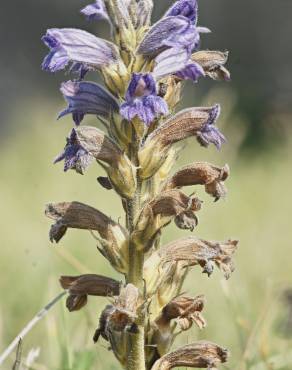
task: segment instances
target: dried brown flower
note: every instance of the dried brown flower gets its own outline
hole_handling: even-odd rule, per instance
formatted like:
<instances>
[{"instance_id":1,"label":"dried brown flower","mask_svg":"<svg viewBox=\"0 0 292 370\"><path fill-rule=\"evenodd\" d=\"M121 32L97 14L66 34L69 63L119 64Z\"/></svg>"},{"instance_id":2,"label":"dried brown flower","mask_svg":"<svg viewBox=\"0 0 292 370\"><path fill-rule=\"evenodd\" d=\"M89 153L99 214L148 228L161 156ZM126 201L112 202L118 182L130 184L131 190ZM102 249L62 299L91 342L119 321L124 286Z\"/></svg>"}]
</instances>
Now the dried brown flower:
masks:
<instances>
[{"instance_id":1,"label":"dried brown flower","mask_svg":"<svg viewBox=\"0 0 292 370\"><path fill-rule=\"evenodd\" d=\"M51 227L49 235L51 241L59 242L66 232L68 228L74 228L90 230L96 230L100 235L100 251L111 263L119 272L124 272L127 267L128 261L128 238L127 231L120 225L112 220L101 212L94 208L78 202L63 202L61 203L52 203L46 206L45 214L50 218L57 221Z\"/></svg>"},{"instance_id":2,"label":"dried brown flower","mask_svg":"<svg viewBox=\"0 0 292 370\"><path fill-rule=\"evenodd\" d=\"M76 295L70 294L67 298L66 302L66 306L67 308L70 312L77 311L83 308L87 303L87 295Z\"/></svg>"},{"instance_id":3,"label":"dried brown flower","mask_svg":"<svg viewBox=\"0 0 292 370\"><path fill-rule=\"evenodd\" d=\"M205 303L205 297L201 295L194 298L185 295L181 295L171 300L163 309L159 317L155 321L158 327L170 325L171 320L177 319L178 324L181 330L188 330L192 325L194 323L201 329L206 326L206 322L201 313L204 307Z\"/></svg>"},{"instance_id":4,"label":"dried brown flower","mask_svg":"<svg viewBox=\"0 0 292 370\"><path fill-rule=\"evenodd\" d=\"M152 370L169 370L173 368L180 367L202 368L206 368L210 370L216 370L218 365L226 362L229 356L228 350L217 345L211 342L205 341L200 341L195 343L183 346L175 351L167 354L157 361L152 368Z\"/></svg>"},{"instance_id":5,"label":"dried brown flower","mask_svg":"<svg viewBox=\"0 0 292 370\"><path fill-rule=\"evenodd\" d=\"M145 250L149 249L152 245L153 238L158 234L163 227L170 223L172 219L175 219L177 227L187 229L193 229L197 224L197 219L195 213L201 209L201 202L198 198L186 196L181 190L171 190L163 192L145 205L142 210L135 225L135 229L132 235L132 239L136 242L138 246L142 245ZM144 241L149 241L146 246L141 243Z\"/></svg>"},{"instance_id":6,"label":"dried brown flower","mask_svg":"<svg viewBox=\"0 0 292 370\"><path fill-rule=\"evenodd\" d=\"M69 276L61 276L60 283L63 289L69 290L69 295L67 299L67 306L71 312L73 307L78 306L79 309L83 307L79 307L80 302L84 302L84 306L86 304L88 295L97 296L115 296L119 295L120 289L120 283L113 279L99 275L91 274L85 274L87 275L75 276L77 277ZM75 305L79 302L79 304Z\"/></svg>"},{"instance_id":7,"label":"dried brown flower","mask_svg":"<svg viewBox=\"0 0 292 370\"><path fill-rule=\"evenodd\" d=\"M222 167L215 166L206 162L196 162L191 164L184 167L175 173L171 178L167 180L164 186L164 190L169 189L180 188L186 186L200 185L204 185L207 193L214 197L216 201L225 196L227 192L224 182L230 175L230 170L228 164L221 168Z\"/></svg>"},{"instance_id":8,"label":"dried brown flower","mask_svg":"<svg viewBox=\"0 0 292 370\"><path fill-rule=\"evenodd\" d=\"M80 147L83 152L86 153L86 158L91 157L96 159L99 163L104 168L108 175L111 183L116 190L122 197L131 198L135 192L136 186L136 170L129 159L119 147L102 131L94 127L86 126L81 126L74 129L74 136L71 140L70 145ZM80 155L74 162L74 167L78 172L83 173L87 166L83 167L83 156Z\"/></svg>"},{"instance_id":9,"label":"dried brown flower","mask_svg":"<svg viewBox=\"0 0 292 370\"><path fill-rule=\"evenodd\" d=\"M219 242L207 241L193 237L186 237L173 242L165 246L158 252L161 259L161 266L171 263L180 262L181 266L184 267L199 265L203 268L203 272L211 275L214 268L214 262L224 274L225 278L228 279L234 270L234 266L232 258L237 248L238 241L234 240L229 240L225 242Z\"/></svg>"},{"instance_id":10,"label":"dried brown flower","mask_svg":"<svg viewBox=\"0 0 292 370\"><path fill-rule=\"evenodd\" d=\"M145 179L151 177L161 166L167 158L169 147L174 144L192 136L200 136L200 133L205 127L214 123L214 113L218 106L213 107L199 108L189 108L181 111L164 122L154 131L149 135L139 153L139 158L141 166L140 176Z\"/></svg>"},{"instance_id":11,"label":"dried brown flower","mask_svg":"<svg viewBox=\"0 0 292 370\"><path fill-rule=\"evenodd\" d=\"M229 52L211 51L198 51L193 54L191 59L202 66L204 70L206 75L215 80L230 80L230 72L223 66L227 63Z\"/></svg>"},{"instance_id":12,"label":"dried brown flower","mask_svg":"<svg viewBox=\"0 0 292 370\"><path fill-rule=\"evenodd\" d=\"M99 321L99 326L94 335L94 340L96 343L101 335L106 340L110 342L112 350L121 363L124 364L126 360L127 350L127 346L126 333L135 333L136 329L135 322L138 314L137 312L140 306L138 289L133 284L128 284L126 287L122 288L119 297L116 298L115 302L111 305L106 306L101 315Z\"/></svg>"}]
</instances>

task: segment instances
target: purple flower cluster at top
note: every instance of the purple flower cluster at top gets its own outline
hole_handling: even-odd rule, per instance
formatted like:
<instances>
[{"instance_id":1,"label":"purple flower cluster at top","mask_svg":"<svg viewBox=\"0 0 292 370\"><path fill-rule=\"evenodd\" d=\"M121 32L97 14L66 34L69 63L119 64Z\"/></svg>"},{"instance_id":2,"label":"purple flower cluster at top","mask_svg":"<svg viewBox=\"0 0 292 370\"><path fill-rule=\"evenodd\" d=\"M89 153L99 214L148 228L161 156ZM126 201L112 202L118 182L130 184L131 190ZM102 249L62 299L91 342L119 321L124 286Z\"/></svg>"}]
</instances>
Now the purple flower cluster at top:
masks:
<instances>
[{"instance_id":1,"label":"purple flower cluster at top","mask_svg":"<svg viewBox=\"0 0 292 370\"><path fill-rule=\"evenodd\" d=\"M167 115L169 111L166 101L158 94L158 84L161 79L173 75L179 80L190 80L197 82L200 76L206 76L203 67L191 59L192 53L197 50L200 44L200 33L211 32L206 28L198 26L198 7L197 0L178 0L172 5L160 20L151 27L149 26L153 4L150 0L140 0L136 2L139 19L132 22L135 30L140 27L149 28L137 47L136 53L146 60L151 61L153 67L151 72L132 73L129 77L129 83L124 100L121 104L99 84L82 81L88 71L101 70L104 74L105 70L118 72L121 65L127 71L117 46L113 43L97 37L85 31L73 28L61 29L53 28L48 30L42 39L45 44L50 50L43 62L42 68L53 73L68 68L70 72L77 73L79 77L77 81L69 81L62 84L61 91L68 104L67 108L60 113L59 118L71 113L76 126L80 124L86 114L92 114L106 118L115 112L120 112L123 118L130 121L137 117L148 126L162 115ZM96 0L91 4L85 6L80 12L90 21L107 20L111 26L112 32L116 32L119 22L108 14L104 0ZM202 145L214 144L218 149L225 140L223 136L213 124L219 114L219 105L214 111L214 117L210 117L210 121L198 135L198 139ZM70 168L75 164L73 158L87 158L82 151L71 144L64 153L66 168ZM117 5L117 10L122 18L121 24L129 25L131 12L129 0L121 0ZM74 131L70 140L72 144Z\"/></svg>"}]
</instances>

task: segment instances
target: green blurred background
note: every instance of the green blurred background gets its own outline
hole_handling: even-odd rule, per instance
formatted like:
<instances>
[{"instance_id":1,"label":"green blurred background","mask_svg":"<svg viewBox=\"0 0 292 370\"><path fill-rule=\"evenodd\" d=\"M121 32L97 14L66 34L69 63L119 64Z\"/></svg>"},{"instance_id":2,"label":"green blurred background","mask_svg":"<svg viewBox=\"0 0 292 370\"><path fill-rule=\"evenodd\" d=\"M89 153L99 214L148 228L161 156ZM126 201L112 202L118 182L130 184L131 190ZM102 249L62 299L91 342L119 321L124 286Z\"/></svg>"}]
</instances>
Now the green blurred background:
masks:
<instances>
[{"instance_id":1,"label":"green blurred background","mask_svg":"<svg viewBox=\"0 0 292 370\"><path fill-rule=\"evenodd\" d=\"M229 84L203 80L197 85L187 84L183 106L206 105L220 102L223 108L222 116L218 124L229 140L220 153L213 148L201 149L192 139L176 166L195 160L207 160L219 165L229 163L232 171L228 183L229 193L227 199L214 204L200 189L196 189L205 203L200 215L200 222L195 234L203 238L219 240L231 237L240 239L240 247L236 259L236 270L229 282L224 281L218 271L209 279L196 268L190 273L185 290L192 294L205 293L207 298L205 314L209 327L201 332L194 328L185 335L184 342L189 342L197 338L205 338L219 343L231 349L232 357L226 369L287 370L292 369L292 303L285 292L292 287L291 257L291 225L292 201L290 191L292 178L291 169L291 79L291 20L292 2L288 0L263 0L239 2L228 0L200 0L200 25L208 26L214 32L203 37L202 48L231 50L229 65L233 80ZM58 281L59 275L92 272L115 276L109 265L97 252L95 242L88 232L70 230L57 247L48 242L49 221L43 216L44 205L50 201L77 200L89 204L118 219L122 213L118 198L111 192L104 190L97 184L96 177L102 174L101 168L93 165L84 177L72 172L64 174L60 165L52 166L52 160L63 148L65 138L72 126L70 117L56 123L56 115L65 105L58 90L60 82L69 78L61 73L50 75L40 70L41 60L47 51L39 39L48 27L75 26L106 36L108 32L106 24L89 24L78 14L85 1L28 0L1 3L0 19L2 52L0 60L1 74L0 128L1 132L0 181L1 216L0 251L0 354L39 309L60 291ZM94 369L118 369L105 341L93 346L91 338L97 325L99 313L108 300L91 298L85 310L69 315L61 302L32 330L23 343L24 358L33 347L40 347L40 354L31 369L75 370ZM164 234L164 243L185 234L171 225ZM159 16L170 2L156 0L155 19ZM2 369L11 369L15 357L13 353ZM86 124L97 125L94 119L86 118ZM92 73L89 79L97 79Z\"/></svg>"}]
</instances>

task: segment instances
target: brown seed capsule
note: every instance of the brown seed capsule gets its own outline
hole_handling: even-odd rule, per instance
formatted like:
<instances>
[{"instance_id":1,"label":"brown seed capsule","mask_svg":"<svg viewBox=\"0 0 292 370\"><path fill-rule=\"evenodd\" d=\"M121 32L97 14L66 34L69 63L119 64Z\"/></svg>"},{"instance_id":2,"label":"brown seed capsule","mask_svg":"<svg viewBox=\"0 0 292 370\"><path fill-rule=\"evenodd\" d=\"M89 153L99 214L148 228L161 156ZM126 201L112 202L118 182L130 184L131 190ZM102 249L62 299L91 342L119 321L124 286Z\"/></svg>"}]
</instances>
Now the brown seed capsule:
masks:
<instances>
[{"instance_id":1,"label":"brown seed capsule","mask_svg":"<svg viewBox=\"0 0 292 370\"><path fill-rule=\"evenodd\" d=\"M171 222L175 217L177 226L184 228L193 229L193 228L197 222L194 213L201 209L201 201L197 198L189 197L179 190L171 190L163 192L145 205L140 214L136 223L134 231L132 235L132 240L137 244L138 248L142 246L146 250L151 248L153 239L161 230L165 226ZM145 245L145 241L147 241L148 245Z\"/></svg>"},{"instance_id":2,"label":"brown seed capsule","mask_svg":"<svg viewBox=\"0 0 292 370\"><path fill-rule=\"evenodd\" d=\"M96 230L100 235L100 251L118 271L123 272L127 270L128 260L128 238L127 231L120 225L112 220L101 212L94 208L78 202L65 202L61 203L52 203L46 206L45 215L57 222L51 226L50 233L50 240L53 242L59 242L66 232L68 228L73 228L89 230Z\"/></svg>"},{"instance_id":3,"label":"brown seed capsule","mask_svg":"<svg viewBox=\"0 0 292 370\"><path fill-rule=\"evenodd\" d=\"M230 170L228 164L221 168L213 165L206 162L195 162L195 163L188 165L184 167L174 174L171 178L167 180L164 186L164 190L169 189L180 188L186 186L201 185L205 185L205 189L208 194L215 198L215 201L226 195L227 191L225 187L224 182L230 175Z\"/></svg>"},{"instance_id":4,"label":"brown seed capsule","mask_svg":"<svg viewBox=\"0 0 292 370\"><path fill-rule=\"evenodd\" d=\"M215 80L223 80L227 81L230 80L230 74L228 70L223 66L227 63L229 52L211 51L198 51L192 55L192 60L202 66L204 70L206 75Z\"/></svg>"},{"instance_id":5,"label":"brown seed capsule","mask_svg":"<svg viewBox=\"0 0 292 370\"><path fill-rule=\"evenodd\" d=\"M178 367L203 368L206 368L210 370L216 370L219 364L227 362L229 355L228 350L217 345L211 342L205 341L200 341L195 343L183 346L175 351L167 354L157 361L152 368L152 370L168 370Z\"/></svg>"}]
</instances>

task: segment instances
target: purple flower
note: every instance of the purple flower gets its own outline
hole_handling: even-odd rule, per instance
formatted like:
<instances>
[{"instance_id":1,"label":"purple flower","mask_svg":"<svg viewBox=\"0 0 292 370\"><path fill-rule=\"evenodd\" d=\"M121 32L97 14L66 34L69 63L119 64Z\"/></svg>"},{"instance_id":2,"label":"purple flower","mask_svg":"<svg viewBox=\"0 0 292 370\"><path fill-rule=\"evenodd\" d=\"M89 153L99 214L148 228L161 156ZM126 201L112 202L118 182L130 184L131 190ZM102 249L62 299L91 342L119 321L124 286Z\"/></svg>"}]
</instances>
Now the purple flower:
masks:
<instances>
[{"instance_id":1,"label":"purple flower","mask_svg":"<svg viewBox=\"0 0 292 370\"><path fill-rule=\"evenodd\" d=\"M55 72L63 69L70 63L78 66L88 70L93 69L97 69L117 62L118 56L115 46L111 43L96 37L88 32L77 29L55 29L49 29L46 34L42 39L43 41L51 50L44 60L42 66L43 69L51 72Z\"/></svg>"},{"instance_id":2,"label":"purple flower","mask_svg":"<svg viewBox=\"0 0 292 370\"><path fill-rule=\"evenodd\" d=\"M126 102L122 104L120 108L120 112L123 117L129 121L131 121L134 117L138 116L146 125L150 125L151 122L160 115L164 115L168 114L168 108L166 103L161 97L157 96L157 92L155 80L151 74L134 73L131 80L126 93Z\"/></svg>"},{"instance_id":3,"label":"purple flower","mask_svg":"<svg viewBox=\"0 0 292 370\"><path fill-rule=\"evenodd\" d=\"M93 21L106 20L110 22L110 21L105 5L103 0L94 0L96 1L92 4L88 5L81 10L81 13L86 16L86 17L89 21Z\"/></svg>"},{"instance_id":4,"label":"purple flower","mask_svg":"<svg viewBox=\"0 0 292 370\"><path fill-rule=\"evenodd\" d=\"M71 169L75 169L77 173L83 174L84 172L92 162L95 158L85 150L80 144L77 139L77 135L75 129L73 128L70 135L67 139L67 143L64 150L53 162L56 163L64 160L64 170L65 172Z\"/></svg>"},{"instance_id":5,"label":"purple flower","mask_svg":"<svg viewBox=\"0 0 292 370\"><path fill-rule=\"evenodd\" d=\"M186 66L175 74L177 77L183 80L191 80L195 82L197 82L199 77L204 76L205 76L205 74L204 70L200 64L190 61Z\"/></svg>"},{"instance_id":6,"label":"purple flower","mask_svg":"<svg viewBox=\"0 0 292 370\"><path fill-rule=\"evenodd\" d=\"M146 56L154 56L171 47L175 47L177 48L184 47L188 48L197 38L197 32L195 28L187 18L180 16L170 16L162 19L152 26L152 27L145 36L138 48L138 54L142 54Z\"/></svg>"},{"instance_id":7,"label":"purple flower","mask_svg":"<svg viewBox=\"0 0 292 370\"><path fill-rule=\"evenodd\" d=\"M135 28L138 28L148 26L151 22L151 18L153 7L153 0L140 0L137 4L137 18Z\"/></svg>"},{"instance_id":8,"label":"purple flower","mask_svg":"<svg viewBox=\"0 0 292 370\"><path fill-rule=\"evenodd\" d=\"M189 79L197 82L198 78L205 75L204 69L197 63L190 60L188 50L185 48L171 48L163 52L158 55L155 60L156 64L154 68L153 73L156 79L160 79L168 75L175 75L179 78L183 80Z\"/></svg>"},{"instance_id":9,"label":"purple flower","mask_svg":"<svg viewBox=\"0 0 292 370\"><path fill-rule=\"evenodd\" d=\"M215 145L218 150L221 148L222 144L226 142L226 138L224 136L215 125L216 121L218 118L220 114L221 109L219 104L216 104L212 109L209 114L209 118L208 121L201 131L197 134L197 138L199 143L203 146L206 147L211 143Z\"/></svg>"},{"instance_id":10,"label":"purple flower","mask_svg":"<svg viewBox=\"0 0 292 370\"><path fill-rule=\"evenodd\" d=\"M176 16L180 15L185 17L195 24L197 23L198 13L198 5L196 0L179 0L175 2L171 8L167 11L166 16Z\"/></svg>"},{"instance_id":11,"label":"purple flower","mask_svg":"<svg viewBox=\"0 0 292 370\"><path fill-rule=\"evenodd\" d=\"M91 114L103 116L107 117L111 112L119 110L119 106L117 102L112 95L108 92L101 86L95 83L91 82L77 82L67 81L61 85L61 91L63 94L65 99L68 103L68 107L60 113L58 119L68 114L72 113L73 119L76 125L79 125L83 119L85 114Z\"/></svg>"},{"instance_id":12,"label":"purple flower","mask_svg":"<svg viewBox=\"0 0 292 370\"><path fill-rule=\"evenodd\" d=\"M189 58L189 54L186 48L171 48L164 51L158 55L155 59L155 66L153 70L153 74L156 80L158 80L169 75L172 75L185 68L188 62Z\"/></svg>"}]
</instances>

